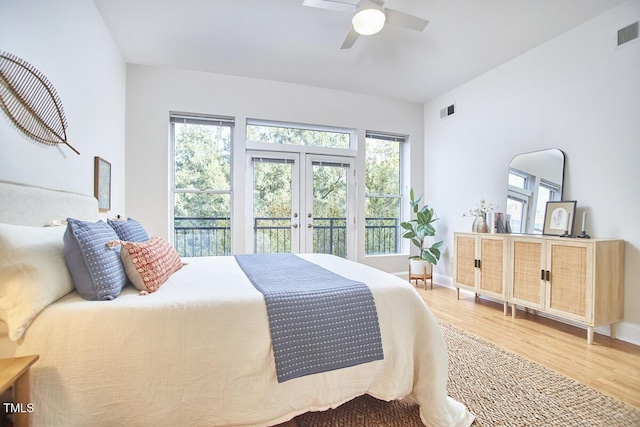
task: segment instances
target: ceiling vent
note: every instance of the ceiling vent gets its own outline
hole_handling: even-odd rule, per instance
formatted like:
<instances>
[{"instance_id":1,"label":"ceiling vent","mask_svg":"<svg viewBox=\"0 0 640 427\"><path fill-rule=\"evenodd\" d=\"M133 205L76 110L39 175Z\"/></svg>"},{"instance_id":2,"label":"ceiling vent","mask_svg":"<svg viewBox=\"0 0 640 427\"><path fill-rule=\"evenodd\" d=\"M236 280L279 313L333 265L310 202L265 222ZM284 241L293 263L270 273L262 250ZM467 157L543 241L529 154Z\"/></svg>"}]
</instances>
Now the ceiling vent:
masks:
<instances>
[{"instance_id":1,"label":"ceiling vent","mask_svg":"<svg viewBox=\"0 0 640 427\"><path fill-rule=\"evenodd\" d=\"M638 39L639 35L639 21L638 21L618 30L616 38L616 47L621 47L626 44Z\"/></svg>"},{"instance_id":2,"label":"ceiling vent","mask_svg":"<svg viewBox=\"0 0 640 427\"><path fill-rule=\"evenodd\" d=\"M450 116L454 114L455 112L455 104L453 104L440 110L440 118L442 119Z\"/></svg>"}]
</instances>

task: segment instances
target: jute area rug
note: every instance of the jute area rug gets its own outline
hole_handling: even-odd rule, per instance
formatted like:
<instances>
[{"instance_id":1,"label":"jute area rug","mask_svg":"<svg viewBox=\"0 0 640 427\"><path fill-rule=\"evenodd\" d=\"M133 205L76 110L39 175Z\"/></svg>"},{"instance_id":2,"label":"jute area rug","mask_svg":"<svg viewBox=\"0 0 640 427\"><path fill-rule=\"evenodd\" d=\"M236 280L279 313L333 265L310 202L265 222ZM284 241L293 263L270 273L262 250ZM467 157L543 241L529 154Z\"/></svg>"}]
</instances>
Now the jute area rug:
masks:
<instances>
[{"instance_id":1,"label":"jute area rug","mask_svg":"<svg viewBox=\"0 0 640 427\"><path fill-rule=\"evenodd\" d=\"M476 417L473 426L511 426L614 427L621 426L640 427L640 411L626 405L546 368L500 348L480 338L441 322L441 326L449 349L449 367L448 390L450 396L466 405ZM400 401L384 402L369 396L361 396L335 409L322 412L308 413L295 418L299 427L424 427L420 420L417 405Z\"/></svg>"}]
</instances>

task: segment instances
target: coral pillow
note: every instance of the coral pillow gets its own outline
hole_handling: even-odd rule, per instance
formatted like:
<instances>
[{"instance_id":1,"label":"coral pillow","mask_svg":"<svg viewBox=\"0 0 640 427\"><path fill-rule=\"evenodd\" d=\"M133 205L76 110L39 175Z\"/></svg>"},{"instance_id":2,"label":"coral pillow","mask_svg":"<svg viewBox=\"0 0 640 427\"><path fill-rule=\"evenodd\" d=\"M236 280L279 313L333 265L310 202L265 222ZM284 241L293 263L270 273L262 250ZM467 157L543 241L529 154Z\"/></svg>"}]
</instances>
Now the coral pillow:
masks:
<instances>
[{"instance_id":1,"label":"coral pillow","mask_svg":"<svg viewBox=\"0 0 640 427\"><path fill-rule=\"evenodd\" d=\"M110 244L122 244L121 257L127 276L137 289L143 291L154 292L176 271L182 268L183 264L179 255L175 249L166 241L159 237L153 237L145 242L130 242L124 241L110 242Z\"/></svg>"}]
</instances>

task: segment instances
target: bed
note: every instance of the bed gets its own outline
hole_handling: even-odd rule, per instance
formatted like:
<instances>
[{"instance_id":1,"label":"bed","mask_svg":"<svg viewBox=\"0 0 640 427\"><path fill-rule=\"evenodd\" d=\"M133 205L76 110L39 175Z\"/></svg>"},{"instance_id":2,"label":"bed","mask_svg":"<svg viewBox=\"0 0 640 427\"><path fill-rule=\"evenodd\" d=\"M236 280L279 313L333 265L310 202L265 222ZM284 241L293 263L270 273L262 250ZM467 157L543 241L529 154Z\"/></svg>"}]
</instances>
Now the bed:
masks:
<instances>
[{"instance_id":1,"label":"bed","mask_svg":"<svg viewBox=\"0 0 640 427\"><path fill-rule=\"evenodd\" d=\"M165 425L188 426L272 426L289 420L302 413L333 408L365 393L384 400L407 399L419 403L422 421L429 426L469 426L474 418L463 405L446 395L447 351L439 326L427 306L409 283L390 274L334 256L319 254L299 254L302 258L345 277L363 282L370 288L377 308L384 359L280 382L276 380L274 360L264 299L241 270L233 257L185 258L188 264L171 275L157 292L143 296L131 285L112 301L87 301L73 290L42 309L17 341L8 340L6 325L0 324L0 357L38 354L41 358L31 369L31 398L35 408L30 420L34 426L146 426ZM97 202L92 197L9 183L0 183L0 223L39 227L70 216L95 221L98 216ZM0 301L4 291L0 282Z\"/></svg>"}]
</instances>

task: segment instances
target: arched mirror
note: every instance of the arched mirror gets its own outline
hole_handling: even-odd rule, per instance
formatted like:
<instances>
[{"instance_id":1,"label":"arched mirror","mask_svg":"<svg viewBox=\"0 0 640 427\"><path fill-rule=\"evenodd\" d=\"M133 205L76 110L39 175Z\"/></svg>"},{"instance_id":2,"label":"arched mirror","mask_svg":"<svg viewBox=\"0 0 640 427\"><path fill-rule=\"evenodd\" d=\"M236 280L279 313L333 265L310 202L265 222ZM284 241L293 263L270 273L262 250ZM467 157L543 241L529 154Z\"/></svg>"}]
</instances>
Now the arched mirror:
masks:
<instances>
[{"instance_id":1,"label":"arched mirror","mask_svg":"<svg viewBox=\"0 0 640 427\"><path fill-rule=\"evenodd\" d=\"M506 212L510 217L511 233L536 234L542 234L546 204L547 201L558 201L562 200L565 155L560 149L547 149L518 155L513 158L509 166Z\"/></svg>"}]
</instances>

